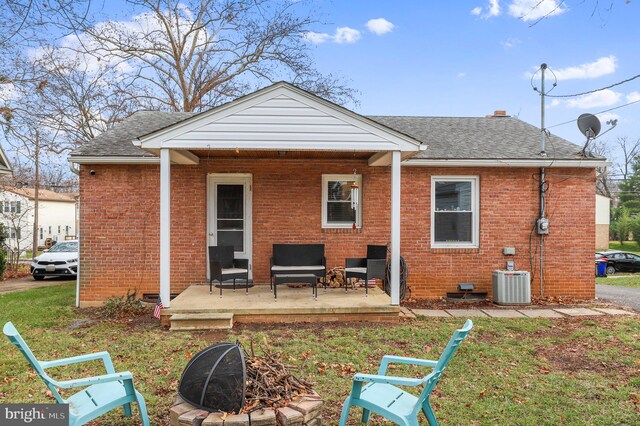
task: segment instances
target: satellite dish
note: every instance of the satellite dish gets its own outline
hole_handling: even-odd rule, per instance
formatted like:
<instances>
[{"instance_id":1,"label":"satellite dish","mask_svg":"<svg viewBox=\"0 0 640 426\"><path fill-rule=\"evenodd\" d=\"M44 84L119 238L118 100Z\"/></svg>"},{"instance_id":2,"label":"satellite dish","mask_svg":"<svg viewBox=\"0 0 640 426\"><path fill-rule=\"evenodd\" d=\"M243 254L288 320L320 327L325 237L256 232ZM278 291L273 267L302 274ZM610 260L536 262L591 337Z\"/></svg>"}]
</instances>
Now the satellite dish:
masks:
<instances>
[{"instance_id":1,"label":"satellite dish","mask_svg":"<svg viewBox=\"0 0 640 426\"><path fill-rule=\"evenodd\" d=\"M599 119L594 115L589 113L585 113L580 115L577 120L577 125L581 133L588 138L595 138L600 132L601 128L601 124Z\"/></svg>"}]
</instances>

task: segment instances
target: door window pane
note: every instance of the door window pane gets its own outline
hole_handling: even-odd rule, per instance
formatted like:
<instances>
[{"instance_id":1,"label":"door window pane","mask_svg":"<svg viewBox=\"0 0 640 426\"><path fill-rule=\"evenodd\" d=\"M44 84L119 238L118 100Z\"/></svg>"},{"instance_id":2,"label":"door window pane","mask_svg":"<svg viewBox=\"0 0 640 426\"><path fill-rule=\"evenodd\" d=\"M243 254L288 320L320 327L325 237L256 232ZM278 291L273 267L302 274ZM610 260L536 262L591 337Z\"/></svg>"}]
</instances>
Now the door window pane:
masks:
<instances>
[{"instance_id":1,"label":"door window pane","mask_svg":"<svg viewBox=\"0 0 640 426\"><path fill-rule=\"evenodd\" d=\"M238 184L217 184L216 211L216 227L217 231L216 236L218 245L232 245L235 251L240 252L244 252L244 185Z\"/></svg>"},{"instance_id":2,"label":"door window pane","mask_svg":"<svg viewBox=\"0 0 640 426\"><path fill-rule=\"evenodd\" d=\"M234 247L234 251L240 252L244 252L244 237L243 239L244 234L243 231L236 231L218 230L217 235L217 245L230 245Z\"/></svg>"}]
</instances>

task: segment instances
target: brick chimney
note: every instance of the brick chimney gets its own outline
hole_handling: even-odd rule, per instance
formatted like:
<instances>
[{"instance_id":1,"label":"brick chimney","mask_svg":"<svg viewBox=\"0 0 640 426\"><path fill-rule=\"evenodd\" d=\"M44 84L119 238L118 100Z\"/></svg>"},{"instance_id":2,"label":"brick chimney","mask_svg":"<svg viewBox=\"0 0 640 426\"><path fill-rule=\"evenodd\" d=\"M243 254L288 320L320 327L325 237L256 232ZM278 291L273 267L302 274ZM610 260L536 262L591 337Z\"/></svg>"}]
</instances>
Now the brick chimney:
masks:
<instances>
[{"instance_id":1,"label":"brick chimney","mask_svg":"<svg viewBox=\"0 0 640 426\"><path fill-rule=\"evenodd\" d=\"M494 115L488 115L487 118L492 117L509 117L509 115L507 115L507 111L505 110L495 110L493 114Z\"/></svg>"}]
</instances>

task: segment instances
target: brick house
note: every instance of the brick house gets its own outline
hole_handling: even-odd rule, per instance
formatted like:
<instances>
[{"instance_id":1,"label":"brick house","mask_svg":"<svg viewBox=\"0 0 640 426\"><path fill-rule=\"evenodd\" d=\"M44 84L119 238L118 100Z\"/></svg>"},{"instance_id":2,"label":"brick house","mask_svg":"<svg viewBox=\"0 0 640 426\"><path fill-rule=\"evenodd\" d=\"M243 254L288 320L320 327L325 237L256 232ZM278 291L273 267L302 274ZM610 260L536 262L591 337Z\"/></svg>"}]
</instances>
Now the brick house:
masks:
<instances>
[{"instance_id":1,"label":"brick house","mask_svg":"<svg viewBox=\"0 0 640 426\"><path fill-rule=\"evenodd\" d=\"M400 253L406 260L413 297L436 298L456 289L459 282L470 282L491 293L491 271L504 268L507 260L515 261L516 269L532 271L532 293L590 299L595 296L593 253L595 242L595 170L605 159L581 157L579 147L553 135L546 136L547 156L540 156L540 130L506 114L475 118L362 116L285 83L279 83L203 113L139 112L73 152L70 161L80 166L80 252L79 305L92 306L135 287L141 293L159 293L166 307L169 303L169 295L208 281L206 246L224 242L236 245L236 256L249 258L254 283L269 283L269 261L272 243L325 243L328 267L344 265L344 258L364 256L367 244L390 244L391 265L398 265ZM550 220L549 233L543 240L543 280L539 280L541 238L536 233L536 221L540 216L541 167L545 173L546 217ZM359 200L354 210L347 196L353 180L359 185ZM399 304L398 275L392 278L391 304ZM505 247L515 248L515 256L502 254ZM564 256L570 247L571 262Z\"/></svg>"}]
</instances>

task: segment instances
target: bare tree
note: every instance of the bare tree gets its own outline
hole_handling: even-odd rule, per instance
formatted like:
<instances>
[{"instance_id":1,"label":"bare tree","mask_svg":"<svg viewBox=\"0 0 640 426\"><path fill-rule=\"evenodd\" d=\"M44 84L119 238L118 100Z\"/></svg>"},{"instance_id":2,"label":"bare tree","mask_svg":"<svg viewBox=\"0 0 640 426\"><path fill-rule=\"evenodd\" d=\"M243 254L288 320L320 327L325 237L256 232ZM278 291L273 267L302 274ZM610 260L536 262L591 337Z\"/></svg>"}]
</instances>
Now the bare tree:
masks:
<instances>
[{"instance_id":1,"label":"bare tree","mask_svg":"<svg viewBox=\"0 0 640 426\"><path fill-rule=\"evenodd\" d=\"M564 12L568 9L566 0L539 0L531 4L533 5L518 18L527 21L534 21L528 25L529 27L533 27L543 20ZM609 0L605 1L597 0L582 0L580 3L591 8L591 17L602 12L609 13L616 4L620 4L623 0ZM625 4L630 4L632 0L624 0Z\"/></svg>"},{"instance_id":2,"label":"bare tree","mask_svg":"<svg viewBox=\"0 0 640 426\"><path fill-rule=\"evenodd\" d=\"M57 123L57 117L51 115L51 111L46 102L47 84L38 83L36 78L22 81L16 88L10 99L5 104L5 120L0 122L3 129L5 139L13 150L18 161L33 165L33 174L31 183L35 191L33 222L33 253L34 257L37 250L37 242L39 195L41 184L40 168L43 161L52 157L57 157L73 148L74 144L69 142L63 130ZM38 72L34 72L35 77Z\"/></svg>"},{"instance_id":3,"label":"bare tree","mask_svg":"<svg viewBox=\"0 0 640 426\"><path fill-rule=\"evenodd\" d=\"M277 80L287 80L340 104L354 101L354 91L333 75L324 75L316 70L309 52L309 46L304 37L313 19L300 11L299 2L284 0L204 0L179 2L170 0L129 0L135 8L142 11L129 22L106 21L85 26L76 49L97 59L111 61L122 60L129 66L128 78L148 90L138 93L160 108L175 111L197 111L217 105Z\"/></svg>"},{"instance_id":4,"label":"bare tree","mask_svg":"<svg viewBox=\"0 0 640 426\"><path fill-rule=\"evenodd\" d=\"M617 145L622 154L622 160L617 166L623 181L627 181L634 172L633 166L640 154L640 138L633 141L626 137L618 137L615 144Z\"/></svg>"},{"instance_id":5,"label":"bare tree","mask_svg":"<svg viewBox=\"0 0 640 426\"><path fill-rule=\"evenodd\" d=\"M615 184L611 178L608 167L596 167L596 192L609 198L613 198L612 189L615 189ZM590 150L592 154L602 157L610 158L611 154L611 149L608 144L600 140L594 140Z\"/></svg>"},{"instance_id":6,"label":"bare tree","mask_svg":"<svg viewBox=\"0 0 640 426\"><path fill-rule=\"evenodd\" d=\"M52 27L67 29L69 31L73 31L73 25L82 21L88 12L91 0L50 0L46 1L24 0L0 0L0 48L6 48L33 42L34 40L41 39L45 32Z\"/></svg>"}]
</instances>

